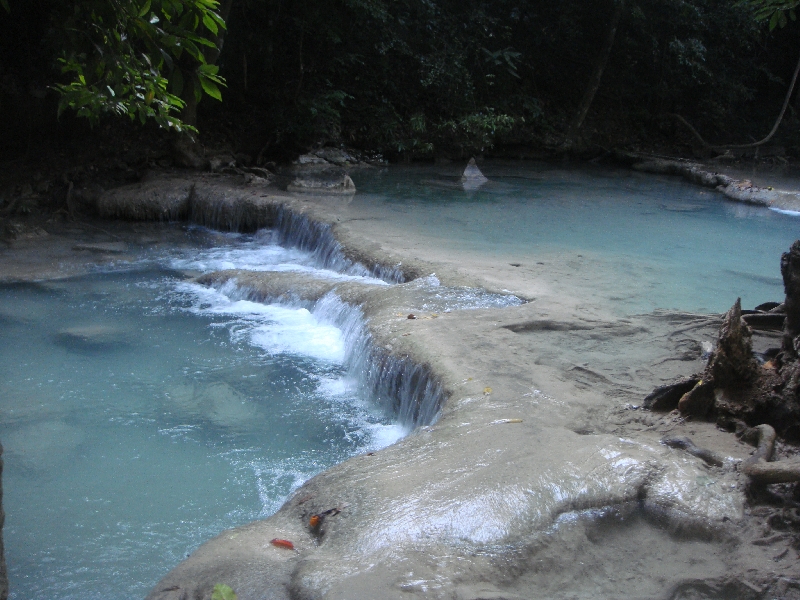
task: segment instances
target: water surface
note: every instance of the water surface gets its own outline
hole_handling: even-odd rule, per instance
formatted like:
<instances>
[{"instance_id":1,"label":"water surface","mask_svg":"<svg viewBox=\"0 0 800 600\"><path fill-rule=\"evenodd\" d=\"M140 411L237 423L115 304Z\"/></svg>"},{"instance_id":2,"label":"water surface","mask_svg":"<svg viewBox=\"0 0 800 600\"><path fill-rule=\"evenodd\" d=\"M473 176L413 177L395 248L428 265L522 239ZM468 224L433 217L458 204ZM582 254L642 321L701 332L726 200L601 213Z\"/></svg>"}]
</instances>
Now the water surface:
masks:
<instances>
[{"instance_id":1,"label":"water surface","mask_svg":"<svg viewBox=\"0 0 800 600\"><path fill-rule=\"evenodd\" d=\"M458 179L459 167L414 167L356 172L353 176L359 191L350 205L362 214L379 216L391 229L429 240L438 248L527 265L543 262L543 273L553 257L583 258L599 289L623 313L648 312L657 308L712 312L726 311L740 295L745 308L784 297L779 267L780 257L800 235L800 218L763 208L729 201L722 194L669 177L659 177L623 170L580 168L568 169L528 163L488 162L481 167L490 182L475 190L464 190Z\"/></svg>"},{"instance_id":2,"label":"water surface","mask_svg":"<svg viewBox=\"0 0 800 600\"><path fill-rule=\"evenodd\" d=\"M13 598L122 600L144 596L157 580L200 544L222 530L271 515L290 492L312 476L356 454L390 445L407 431L357 390L345 363L347 339L332 322L302 306L264 305L187 282L176 269L205 270L234 267L315 272L319 277L344 277L315 269L307 253L279 248L265 234L209 236L216 240L150 254L134 265L122 265L88 276L53 282L0 286L0 438L5 446L4 499L7 517L4 535Z\"/></svg>"}]
</instances>

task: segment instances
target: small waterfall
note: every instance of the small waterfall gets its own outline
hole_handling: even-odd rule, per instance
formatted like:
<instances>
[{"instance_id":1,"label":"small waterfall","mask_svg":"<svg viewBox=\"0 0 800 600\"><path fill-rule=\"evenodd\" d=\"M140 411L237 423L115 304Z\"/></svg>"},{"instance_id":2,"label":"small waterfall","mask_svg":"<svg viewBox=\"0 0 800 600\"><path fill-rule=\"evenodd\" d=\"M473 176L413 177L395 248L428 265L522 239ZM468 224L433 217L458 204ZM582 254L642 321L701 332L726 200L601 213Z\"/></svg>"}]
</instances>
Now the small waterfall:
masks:
<instances>
[{"instance_id":1,"label":"small waterfall","mask_svg":"<svg viewBox=\"0 0 800 600\"><path fill-rule=\"evenodd\" d=\"M271 203L260 203L249 197L242 197L235 193L227 194L218 190L208 191L195 185L192 191L189 204L188 219L192 223L218 230L240 232L253 232L261 228L274 226L279 208Z\"/></svg>"},{"instance_id":2,"label":"small waterfall","mask_svg":"<svg viewBox=\"0 0 800 600\"><path fill-rule=\"evenodd\" d=\"M335 325L343 331L347 347L345 363L350 374L358 381L362 391L398 419L401 424L408 427L432 424L437 419L445 395L441 385L426 366L418 364L407 358L393 356L375 345L366 327L366 320L360 308L343 302L333 291L318 300L312 311L316 317Z\"/></svg>"},{"instance_id":3,"label":"small waterfall","mask_svg":"<svg viewBox=\"0 0 800 600\"><path fill-rule=\"evenodd\" d=\"M191 192L188 214L189 221L202 226L225 231L253 232L260 228L268 227L276 230L278 243L283 246L294 247L311 252L318 266L350 275L375 277L390 283L402 283L407 280L399 267L376 264L369 268L346 257L340 244L335 238L329 224L314 221L281 205L260 202L248 197L241 197L235 194L228 195L215 190L213 194L196 187Z\"/></svg>"},{"instance_id":4,"label":"small waterfall","mask_svg":"<svg viewBox=\"0 0 800 600\"><path fill-rule=\"evenodd\" d=\"M278 208L274 226L277 232L279 243L284 246L295 247L312 253L318 265L322 267L350 275L375 277L391 283L405 283L405 277L402 271L397 267L392 267L376 264L370 269L358 262L354 262L345 256L341 245L335 238L329 224L311 220L305 215L296 213L282 206Z\"/></svg>"},{"instance_id":5,"label":"small waterfall","mask_svg":"<svg viewBox=\"0 0 800 600\"><path fill-rule=\"evenodd\" d=\"M360 307L343 302L335 292L330 292L312 304L298 300L290 305L297 307L306 307L321 321L334 325L342 331L346 349L344 364L351 377L358 382L359 392L395 417L401 425L410 428L435 423L445 397L444 389L426 366L418 364L406 357L396 357L376 346L366 326L366 320ZM238 286L233 279L215 287L230 298L269 303L276 300L246 287Z\"/></svg>"}]
</instances>

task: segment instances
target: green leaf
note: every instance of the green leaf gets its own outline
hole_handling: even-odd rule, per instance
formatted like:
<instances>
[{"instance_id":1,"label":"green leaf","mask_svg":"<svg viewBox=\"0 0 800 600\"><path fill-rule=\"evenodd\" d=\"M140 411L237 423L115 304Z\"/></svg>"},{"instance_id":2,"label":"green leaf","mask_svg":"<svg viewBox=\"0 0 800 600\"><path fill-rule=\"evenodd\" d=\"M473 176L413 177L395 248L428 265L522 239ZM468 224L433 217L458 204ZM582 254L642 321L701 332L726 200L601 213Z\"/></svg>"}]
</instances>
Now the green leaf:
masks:
<instances>
[{"instance_id":1,"label":"green leaf","mask_svg":"<svg viewBox=\"0 0 800 600\"><path fill-rule=\"evenodd\" d=\"M212 34L217 35L219 30L218 25L215 21L210 14L207 13L203 15L203 22L205 26Z\"/></svg>"},{"instance_id":2,"label":"green leaf","mask_svg":"<svg viewBox=\"0 0 800 600\"><path fill-rule=\"evenodd\" d=\"M10 14L11 12L10 7L7 0L0 0L0 6L1 6Z\"/></svg>"},{"instance_id":3,"label":"green leaf","mask_svg":"<svg viewBox=\"0 0 800 600\"><path fill-rule=\"evenodd\" d=\"M769 29L770 31L774 30L777 25L778 25L780 12L776 11L772 15L769 22Z\"/></svg>"},{"instance_id":4,"label":"green leaf","mask_svg":"<svg viewBox=\"0 0 800 600\"><path fill-rule=\"evenodd\" d=\"M198 65L197 71L207 76L210 75L216 75L220 69L217 65L209 64Z\"/></svg>"},{"instance_id":5,"label":"green leaf","mask_svg":"<svg viewBox=\"0 0 800 600\"><path fill-rule=\"evenodd\" d=\"M222 101L222 95L220 90L216 83L205 77L201 76L200 75L199 80L203 90L208 95L217 100Z\"/></svg>"},{"instance_id":6,"label":"green leaf","mask_svg":"<svg viewBox=\"0 0 800 600\"><path fill-rule=\"evenodd\" d=\"M145 0L145 2L143 6L140 10L138 14L139 17L144 17L150 9L151 5L151 0Z\"/></svg>"},{"instance_id":7,"label":"green leaf","mask_svg":"<svg viewBox=\"0 0 800 600\"><path fill-rule=\"evenodd\" d=\"M232 588L224 584L216 584L213 589L212 600L239 600Z\"/></svg>"}]
</instances>

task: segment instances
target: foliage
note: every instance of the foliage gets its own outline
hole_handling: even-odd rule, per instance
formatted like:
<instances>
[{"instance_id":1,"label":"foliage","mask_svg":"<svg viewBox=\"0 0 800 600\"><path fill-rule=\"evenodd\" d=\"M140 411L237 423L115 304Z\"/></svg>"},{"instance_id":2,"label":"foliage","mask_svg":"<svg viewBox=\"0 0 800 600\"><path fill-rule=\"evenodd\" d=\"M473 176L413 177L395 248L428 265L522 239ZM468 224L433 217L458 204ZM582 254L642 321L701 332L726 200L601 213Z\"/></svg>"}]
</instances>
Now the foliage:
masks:
<instances>
[{"instance_id":1,"label":"foliage","mask_svg":"<svg viewBox=\"0 0 800 600\"><path fill-rule=\"evenodd\" d=\"M198 102L203 94L221 101L220 85L225 85L216 65L207 63L206 50L217 48L213 40L226 25L217 12L218 0L91 0L87 2L75 2L64 24L65 47L69 49L57 60L62 66L61 71L72 80L55 86L61 95L58 112L71 109L95 123L103 113L126 115L143 123L152 118L161 127L175 130L194 129L192 125L183 123L177 115L186 104L180 96L186 89Z\"/></svg>"},{"instance_id":2,"label":"foliage","mask_svg":"<svg viewBox=\"0 0 800 600\"><path fill-rule=\"evenodd\" d=\"M745 0L745 4L752 6L755 12L756 19L760 21L768 21L770 32L778 26L782 28L786 26L788 22L787 15L793 21L797 21L796 9L800 4L800 0Z\"/></svg>"},{"instance_id":3,"label":"foliage","mask_svg":"<svg viewBox=\"0 0 800 600\"><path fill-rule=\"evenodd\" d=\"M198 109L198 122L235 144L237 153L285 159L314 145L343 143L398 159L428 158L441 154L460 155L542 143L561 135L580 104L615 4L613 0L599 2L523 0L235 0L229 15L213 0L0 0L0 121L8 140L29 120L13 118L14 112L29 110L28 90L58 90L60 106L96 121L102 114L120 114L174 129L185 129L192 104L203 95L218 99L225 84L225 102L204 102ZM762 134L781 101L794 66L798 32L780 26L791 20L799 0L628 0L598 92L582 130L585 137L602 146L634 144L658 134L679 140L683 133L667 115L677 112L719 141Z\"/></svg>"}]
</instances>

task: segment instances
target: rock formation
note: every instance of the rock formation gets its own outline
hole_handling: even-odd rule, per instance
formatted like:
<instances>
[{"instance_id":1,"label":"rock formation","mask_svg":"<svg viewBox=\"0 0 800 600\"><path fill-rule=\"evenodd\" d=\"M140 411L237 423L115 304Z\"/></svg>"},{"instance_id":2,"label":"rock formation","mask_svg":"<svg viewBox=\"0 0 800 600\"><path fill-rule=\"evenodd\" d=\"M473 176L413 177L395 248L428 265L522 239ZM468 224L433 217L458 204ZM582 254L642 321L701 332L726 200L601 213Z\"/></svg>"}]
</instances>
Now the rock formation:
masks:
<instances>
[{"instance_id":1,"label":"rock formation","mask_svg":"<svg viewBox=\"0 0 800 600\"><path fill-rule=\"evenodd\" d=\"M471 158L461 177L462 187L468 191L477 189L489 181L488 180L479 169L474 158Z\"/></svg>"}]
</instances>

